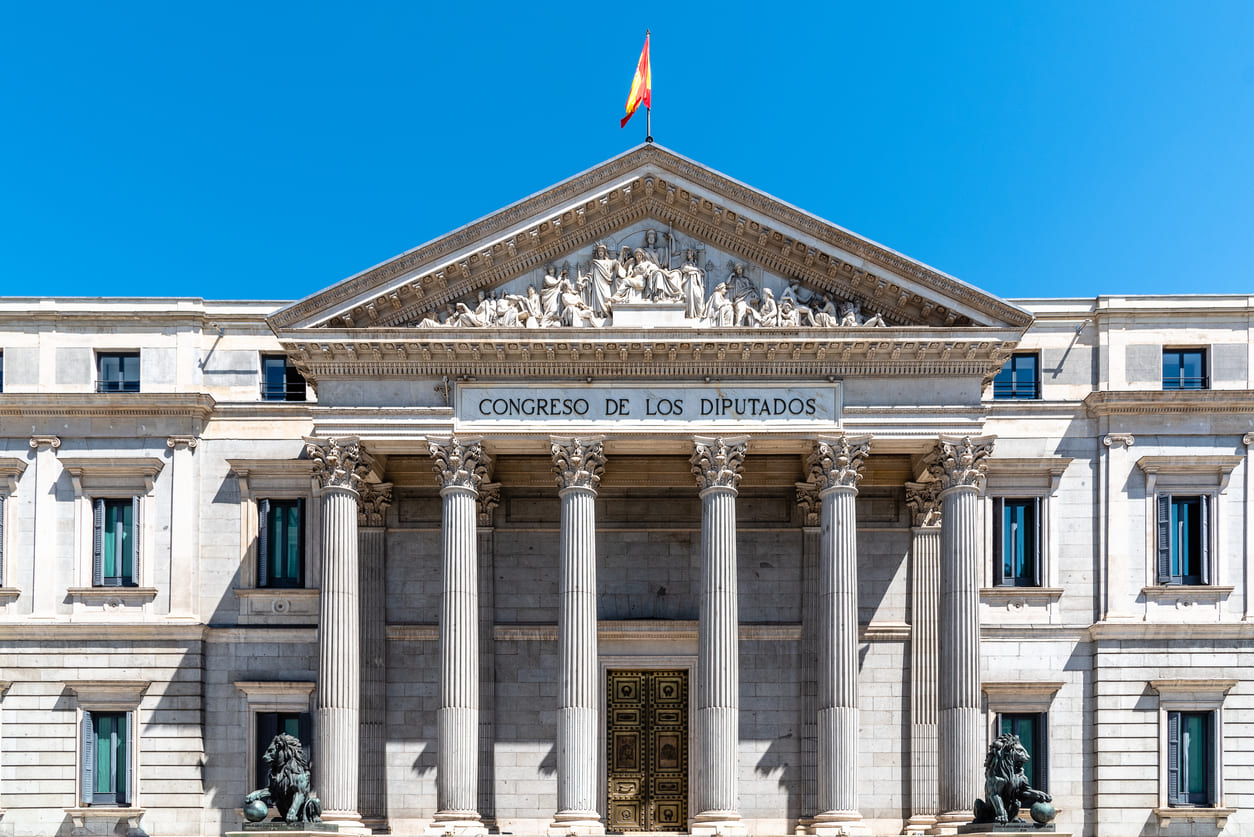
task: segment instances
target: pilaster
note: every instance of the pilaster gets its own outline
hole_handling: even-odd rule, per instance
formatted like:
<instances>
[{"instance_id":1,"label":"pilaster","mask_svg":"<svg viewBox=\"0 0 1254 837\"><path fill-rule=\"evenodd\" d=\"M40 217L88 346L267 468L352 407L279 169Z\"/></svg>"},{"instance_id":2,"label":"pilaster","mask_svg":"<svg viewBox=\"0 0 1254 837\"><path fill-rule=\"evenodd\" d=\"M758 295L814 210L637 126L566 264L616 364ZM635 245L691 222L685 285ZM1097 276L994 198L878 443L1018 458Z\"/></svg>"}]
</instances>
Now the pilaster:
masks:
<instances>
[{"instance_id":1,"label":"pilaster","mask_svg":"<svg viewBox=\"0 0 1254 837\"><path fill-rule=\"evenodd\" d=\"M1244 611L1243 619L1247 622L1254 621L1254 605L1251 601L1251 596L1254 592L1254 584L1251 579L1251 573L1254 569L1254 474L1250 473L1254 465L1254 433L1247 433L1242 438L1242 443L1246 447L1244 513L1243 577L1244 587L1243 603Z\"/></svg>"},{"instance_id":2,"label":"pilaster","mask_svg":"<svg viewBox=\"0 0 1254 837\"><path fill-rule=\"evenodd\" d=\"M906 484L906 501L912 514L911 567L911 664L910 673L911 716L910 815L905 828L905 834L925 834L935 825L938 806L937 689L939 658L937 631L937 608L939 596L940 558L940 482L912 483Z\"/></svg>"},{"instance_id":3,"label":"pilaster","mask_svg":"<svg viewBox=\"0 0 1254 837\"><path fill-rule=\"evenodd\" d=\"M177 435L168 437L166 443L171 455L170 524L170 553L168 581L170 616L174 618L194 619L198 610L196 598L199 587L198 510L200 506L194 470L193 453L198 444L198 438L190 435Z\"/></svg>"},{"instance_id":4,"label":"pilaster","mask_svg":"<svg viewBox=\"0 0 1254 837\"><path fill-rule=\"evenodd\" d=\"M1110 433L1102 438L1104 466L1104 487L1105 512L1101 517L1105 542L1104 559L1099 561L1099 566L1104 568L1105 586L1102 613L1103 620L1131 619L1135 616L1129 611L1130 533L1127 523L1129 512L1127 494L1124 487L1133 466L1129 449L1135 444L1135 437L1129 433Z\"/></svg>"},{"instance_id":5,"label":"pilaster","mask_svg":"<svg viewBox=\"0 0 1254 837\"><path fill-rule=\"evenodd\" d=\"M392 501L392 484L362 483L358 509L358 535L360 596L361 686L359 806L364 819L371 825L385 825L387 813L385 781L386 684L386 512Z\"/></svg>"},{"instance_id":6,"label":"pilaster","mask_svg":"<svg viewBox=\"0 0 1254 837\"><path fill-rule=\"evenodd\" d=\"M818 486L821 503L821 533L819 555L817 680L818 684L817 809L811 832L824 837L870 834L858 809L858 693L857 542L856 497L863 464L869 453L870 436L840 436L818 438L807 460L810 480Z\"/></svg>"},{"instance_id":7,"label":"pilaster","mask_svg":"<svg viewBox=\"0 0 1254 837\"><path fill-rule=\"evenodd\" d=\"M56 540L56 499L53 489L61 470L56 456L62 440L55 436L34 436L28 442L34 452L35 468L33 503L34 522L32 543L33 551L30 564L33 573L30 584L33 618L55 618L58 590L71 586L70 580L57 574L57 562L40 561L40 555L52 556L63 554L69 545L59 550ZM50 566L54 570L40 572L36 568Z\"/></svg>"},{"instance_id":8,"label":"pilaster","mask_svg":"<svg viewBox=\"0 0 1254 837\"><path fill-rule=\"evenodd\" d=\"M735 501L747 446L747 438L718 438L696 437L691 461L702 501L702 549L698 636L696 732L700 746L694 789L694 816L691 827L693 835L742 834L746 832L738 809L737 770L739 695L738 640L738 602Z\"/></svg>"},{"instance_id":9,"label":"pilaster","mask_svg":"<svg viewBox=\"0 0 1254 837\"><path fill-rule=\"evenodd\" d=\"M599 724L598 699L597 606L595 496L606 463L601 439L552 439L553 468L561 501L559 609L558 625L560 662L557 749L557 811L548 833L554 837L575 834L603 834L605 830L597 809L598 744Z\"/></svg>"},{"instance_id":10,"label":"pilaster","mask_svg":"<svg viewBox=\"0 0 1254 837\"><path fill-rule=\"evenodd\" d=\"M313 475L320 489L322 562L318 640L319 662L316 702L316 729L319 772L318 789L323 805L323 820L339 824L341 831L365 832L358 809L360 742L360 664L358 504L363 478L371 463L355 437L334 438L305 438L306 452L313 465Z\"/></svg>"},{"instance_id":11,"label":"pilaster","mask_svg":"<svg viewBox=\"0 0 1254 837\"><path fill-rule=\"evenodd\" d=\"M479 787L479 653L478 608L477 503L480 485L487 483L491 460L478 440L463 442L455 437L427 440L435 473L441 484L442 524L441 592L439 634L440 670L440 703L438 711L437 810L427 832L432 835L480 835L488 833L477 808Z\"/></svg>"}]
</instances>

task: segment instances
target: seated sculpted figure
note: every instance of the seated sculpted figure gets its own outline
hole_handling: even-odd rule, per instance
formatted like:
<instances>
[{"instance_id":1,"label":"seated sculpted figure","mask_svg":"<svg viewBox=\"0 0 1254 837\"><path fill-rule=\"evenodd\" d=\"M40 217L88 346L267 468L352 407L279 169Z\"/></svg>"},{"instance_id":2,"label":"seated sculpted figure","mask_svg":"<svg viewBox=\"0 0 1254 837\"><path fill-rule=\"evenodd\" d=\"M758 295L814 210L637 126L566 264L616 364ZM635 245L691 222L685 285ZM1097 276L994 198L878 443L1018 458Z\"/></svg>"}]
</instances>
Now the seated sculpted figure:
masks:
<instances>
[{"instance_id":1,"label":"seated sculpted figure","mask_svg":"<svg viewBox=\"0 0 1254 837\"><path fill-rule=\"evenodd\" d=\"M990 745L985 764L985 799L976 799L973 809L975 823L1007 823L1013 821L1023 821L1017 816L1022 806L1032 807L1036 803L1048 803L1053 800L1049 793L1029 787L1023 767L1030 758L1017 735L1004 732ZM1052 818L1052 806L1048 806L1051 812L1048 818ZM1033 810L1033 817L1037 819L1037 811Z\"/></svg>"}]
</instances>

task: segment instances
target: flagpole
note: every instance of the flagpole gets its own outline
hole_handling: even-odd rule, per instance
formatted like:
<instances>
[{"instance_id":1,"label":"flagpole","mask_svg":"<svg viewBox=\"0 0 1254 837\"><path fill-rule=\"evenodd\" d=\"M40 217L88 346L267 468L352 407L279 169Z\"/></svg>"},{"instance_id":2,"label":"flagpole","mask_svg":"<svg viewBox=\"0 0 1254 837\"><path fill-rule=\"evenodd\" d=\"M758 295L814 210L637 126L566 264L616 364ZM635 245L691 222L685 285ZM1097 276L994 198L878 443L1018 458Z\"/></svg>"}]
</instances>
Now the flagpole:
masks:
<instances>
[{"instance_id":1,"label":"flagpole","mask_svg":"<svg viewBox=\"0 0 1254 837\"><path fill-rule=\"evenodd\" d=\"M646 143L653 143L653 138L651 132L651 108L646 105Z\"/></svg>"}]
</instances>

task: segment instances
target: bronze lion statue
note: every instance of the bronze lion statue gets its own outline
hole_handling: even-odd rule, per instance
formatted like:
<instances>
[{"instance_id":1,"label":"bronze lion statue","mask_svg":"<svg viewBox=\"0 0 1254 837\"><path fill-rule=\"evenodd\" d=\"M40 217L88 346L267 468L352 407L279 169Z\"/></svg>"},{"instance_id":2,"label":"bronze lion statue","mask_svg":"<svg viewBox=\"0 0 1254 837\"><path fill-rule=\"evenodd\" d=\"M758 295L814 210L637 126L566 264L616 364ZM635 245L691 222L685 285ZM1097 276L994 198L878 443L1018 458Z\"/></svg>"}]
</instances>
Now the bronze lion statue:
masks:
<instances>
[{"instance_id":1,"label":"bronze lion statue","mask_svg":"<svg viewBox=\"0 0 1254 837\"><path fill-rule=\"evenodd\" d=\"M998 736L989 748L985 763L985 799L976 799L973 807L974 823L1003 823L1022 821L1018 816L1021 807L1040 802L1052 802L1052 797L1048 793L1029 787L1023 767L1030 758L1016 734L1004 733Z\"/></svg>"},{"instance_id":2,"label":"bronze lion statue","mask_svg":"<svg viewBox=\"0 0 1254 837\"><path fill-rule=\"evenodd\" d=\"M269 786L250 792L245 799L245 804L259 801L273 805L277 810L280 818L290 825L304 822L321 823L321 805L317 797L312 794L310 784L310 767L299 740L291 735L280 733L273 738L262 758L269 767Z\"/></svg>"}]
</instances>

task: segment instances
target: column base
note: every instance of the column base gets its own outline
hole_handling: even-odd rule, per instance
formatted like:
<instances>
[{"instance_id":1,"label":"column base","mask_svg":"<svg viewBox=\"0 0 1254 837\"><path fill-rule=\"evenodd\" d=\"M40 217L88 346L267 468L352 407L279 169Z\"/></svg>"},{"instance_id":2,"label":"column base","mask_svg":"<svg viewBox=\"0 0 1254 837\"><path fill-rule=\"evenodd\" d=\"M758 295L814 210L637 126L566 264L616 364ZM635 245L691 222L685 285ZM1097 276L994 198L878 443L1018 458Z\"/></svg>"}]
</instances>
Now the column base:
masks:
<instances>
[{"instance_id":1,"label":"column base","mask_svg":"<svg viewBox=\"0 0 1254 837\"><path fill-rule=\"evenodd\" d=\"M814 817L800 817L793 831L794 837L803 837L810 834L810 828L814 822Z\"/></svg>"},{"instance_id":2,"label":"column base","mask_svg":"<svg viewBox=\"0 0 1254 837\"><path fill-rule=\"evenodd\" d=\"M910 817L903 830L903 835L927 835L936 824L937 820L935 815L929 814L915 814Z\"/></svg>"},{"instance_id":3,"label":"column base","mask_svg":"<svg viewBox=\"0 0 1254 837\"><path fill-rule=\"evenodd\" d=\"M471 811L448 811L437 812L434 818L424 831L425 837L486 837L488 831L477 812Z\"/></svg>"},{"instance_id":4,"label":"column base","mask_svg":"<svg viewBox=\"0 0 1254 837\"><path fill-rule=\"evenodd\" d=\"M974 818L973 812L969 810L963 811L954 811L938 814L934 825L927 833L931 835L957 835L959 826L970 824Z\"/></svg>"},{"instance_id":5,"label":"column base","mask_svg":"<svg viewBox=\"0 0 1254 837\"><path fill-rule=\"evenodd\" d=\"M816 815L809 832L818 837L870 837L871 831L858 811L828 811Z\"/></svg>"},{"instance_id":6,"label":"column base","mask_svg":"<svg viewBox=\"0 0 1254 837\"><path fill-rule=\"evenodd\" d=\"M605 828L597 811L561 811L555 815L547 830L548 837L598 837L605 834Z\"/></svg>"},{"instance_id":7,"label":"column base","mask_svg":"<svg viewBox=\"0 0 1254 837\"><path fill-rule=\"evenodd\" d=\"M360 814L355 811L343 811L331 810L322 812L321 817L324 823L336 826L338 833L349 835L368 835L372 833L371 829L363 824Z\"/></svg>"},{"instance_id":8,"label":"column base","mask_svg":"<svg viewBox=\"0 0 1254 837\"><path fill-rule=\"evenodd\" d=\"M696 815L691 824L690 833L694 837L738 837L749 834L741 819L740 814L735 811L707 811Z\"/></svg>"}]
</instances>

